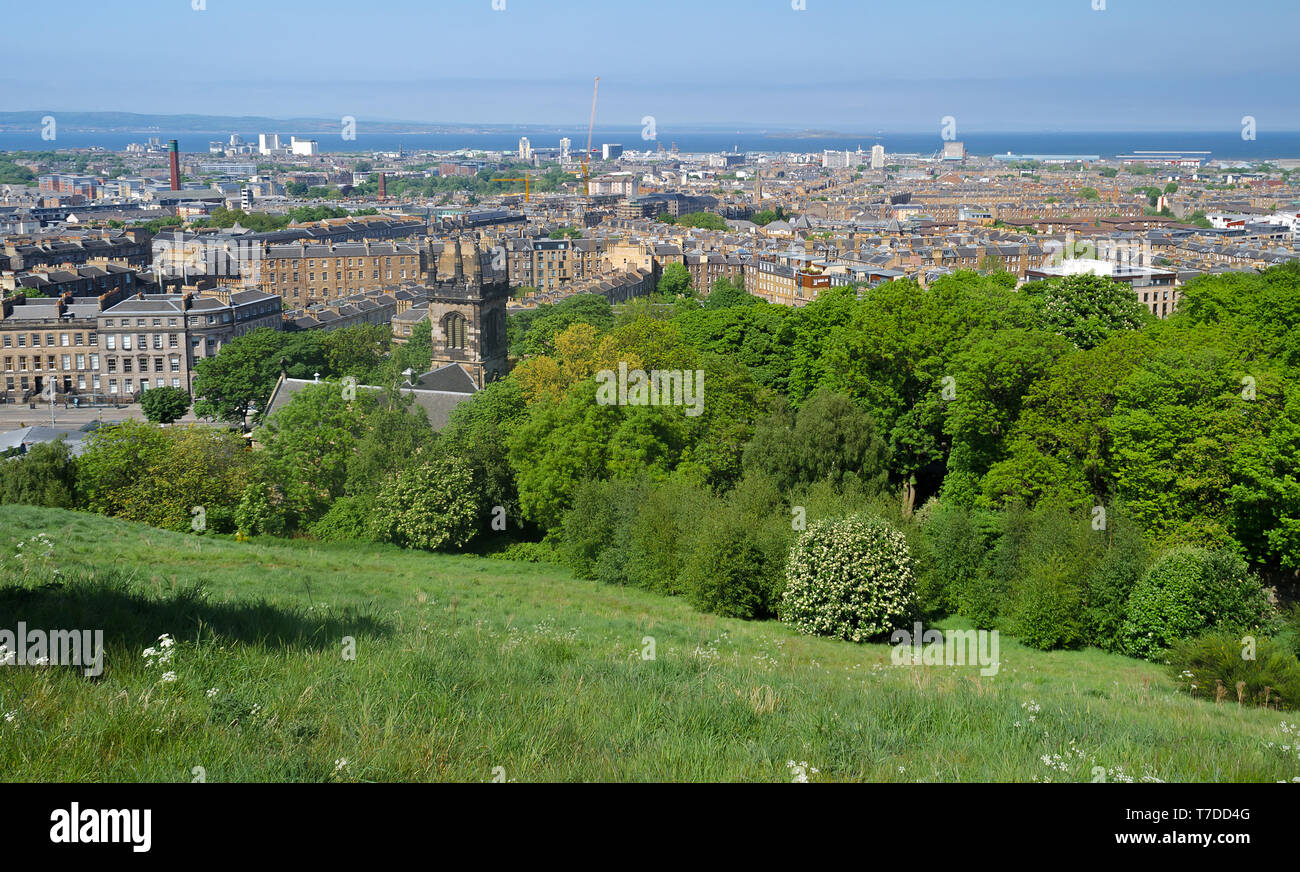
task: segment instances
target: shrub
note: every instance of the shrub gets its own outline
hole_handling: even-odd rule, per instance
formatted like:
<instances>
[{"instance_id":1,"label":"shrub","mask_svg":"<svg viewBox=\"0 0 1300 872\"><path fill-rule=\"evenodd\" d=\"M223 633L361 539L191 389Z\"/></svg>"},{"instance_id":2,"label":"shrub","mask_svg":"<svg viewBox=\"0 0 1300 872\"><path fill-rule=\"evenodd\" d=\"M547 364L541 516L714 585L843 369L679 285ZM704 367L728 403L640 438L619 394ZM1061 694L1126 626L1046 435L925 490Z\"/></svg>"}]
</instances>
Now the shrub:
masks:
<instances>
[{"instance_id":1,"label":"shrub","mask_svg":"<svg viewBox=\"0 0 1300 872\"><path fill-rule=\"evenodd\" d=\"M473 488L473 476L468 464L459 458L443 455L417 463L400 471L383 486L376 501L376 531L382 540L407 547L434 550L462 547L472 537L476 529L478 497Z\"/></svg>"},{"instance_id":2,"label":"shrub","mask_svg":"<svg viewBox=\"0 0 1300 872\"><path fill-rule=\"evenodd\" d=\"M1244 655L1246 648L1240 635L1221 631L1176 643L1168 654L1170 666L1180 684L1194 696L1208 699L1238 701L1286 709L1300 708L1300 663L1295 654L1279 641L1266 638L1255 639L1254 659L1247 659Z\"/></svg>"},{"instance_id":3,"label":"shrub","mask_svg":"<svg viewBox=\"0 0 1300 872\"><path fill-rule=\"evenodd\" d=\"M235 528L243 536L262 535L283 536L290 525L288 502L282 488L263 476L255 476L253 481L245 486L234 513Z\"/></svg>"},{"instance_id":4,"label":"shrub","mask_svg":"<svg viewBox=\"0 0 1300 872\"><path fill-rule=\"evenodd\" d=\"M1294 603L1279 612L1278 629L1274 635L1274 639L1285 646L1300 659L1300 604Z\"/></svg>"},{"instance_id":5,"label":"shrub","mask_svg":"<svg viewBox=\"0 0 1300 872\"><path fill-rule=\"evenodd\" d=\"M996 589L983 568L994 532L990 514L940 502L927 510L928 518L922 523L920 540L923 544L924 575L918 585L918 602L924 613L938 616L957 613L970 618L980 629L994 626L998 607L1006 593Z\"/></svg>"},{"instance_id":6,"label":"shrub","mask_svg":"<svg viewBox=\"0 0 1300 872\"><path fill-rule=\"evenodd\" d=\"M77 463L66 443L60 440L54 442L34 444L24 456L0 462L0 504L23 504L70 509L76 507Z\"/></svg>"},{"instance_id":7,"label":"shrub","mask_svg":"<svg viewBox=\"0 0 1300 872\"><path fill-rule=\"evenodd\" d=\"M721 502L700 488L683 481L672 480L644 487L645 497L629 512L623 513L621 527L610 548L604 554L597 575L598 579L611 583L626 583L649 590L674 595L683 593L679 580L683 564L697 535L701 521L717 510Z\"/></svg>"},{"instance_id":8,"label":"shrub","mask_svg":"<svg viewBox=\"0 0 1300 872\"><path fill-rule=\"evenodd\" d=\"M562 560L554 542L548 539L540 542L515 542L498 550L485 555L491 558L496 559L535 563L549 563L561 565Z\"/></svg>"},{"instance_id":9,"label":"shrub","mask_svg":"<svg viewBox=\"0 0 1300 872\"><path fill-rule=\"evenodd\" d=\"M1124 633L1128 652L1146 659L1155 659L1179 640L1190 638L1214 628L1246 629L1258 626L1271 610L1266 593L1238 555L1223 551L1211 552L1200 548L1182 546L1166 551L1146 573L1130 595Z\"/></svg>"},{"instance_id":10,"label":"shrub","mask_svg":"<svg viewBox=\"0 0 1300 872\"><path fill-rule=\"evenodd\" d=\"M798 538L789 555L781 611L783 619L805 634L832 636L859 642L883 636L915 615L915 581L913 561L903 535L876 516L854 515L841 520L815 522Z\"/></svg>"},{"instance_id":11,"label":"shrub","mask_svg":"<svg viewBox=\"0 0 1300 872\"><path fill-rule=\"evenodd\" d=\"M628 518L634 517L638 506L644 498L644 490L633 483L625 481L602 481L588 480L580 485L575 493L572 508L565 514L560 530L560 553L565 563L581 578L597 579L597 567L602 555L612 546Z\"/></svg>"},{"instance_id":12,"label":"shrub","mask_svg":"<svg viewBox=\"0 0 1300 872\"><path fill-rule=\"evenodd\" d=\"M323 541L344 541L367 542L376 541L374 520L376 511L376 501L374 495L343 496L337 499L323 516L310 526L310 532L313 537Z\"/></svg>"},{"instance_id":13,"label":"shrub","mask_svg":"<svg viewBox=\"0 0 1300 872\"><path fill-rule=\"evenodd\" d=\"M1137 523L1115 510L1110 510L1108 522L1108 546L1087 577L1086 641L1104 650L1119 653L1125 650L1124 625L1130 595L1142 578L1150 562L1150 556Z\"/></svg>"},{"instance_id":14,"label":"shrub","mask_svg":"<svg viewBox=\"0 0 1300 872\"><path fill-rule=\"evenodd\" d=\"M1023 644L1043 650L1078 646L1083 636L1081 591L1076 579L1076 574L1064 554L1055 554L1031 565L1015 588L1010 608L1009 630Z\"/></svg>"},{"instance_id":15,"label":"shrub","mask_svg":"<svg viewBox=\"0 0 1300 872\"><path fill-rule=\"evenodd\" d=\"M700 520L699 530L681 571L679 585L692 605L701 610L727 617L750 618L768 617L775 613L783 581L786 538L772 528L776 522L769 519L766 524L741 512L736 506L719 507L707 517Z\"/></svg>"}]
</instances>

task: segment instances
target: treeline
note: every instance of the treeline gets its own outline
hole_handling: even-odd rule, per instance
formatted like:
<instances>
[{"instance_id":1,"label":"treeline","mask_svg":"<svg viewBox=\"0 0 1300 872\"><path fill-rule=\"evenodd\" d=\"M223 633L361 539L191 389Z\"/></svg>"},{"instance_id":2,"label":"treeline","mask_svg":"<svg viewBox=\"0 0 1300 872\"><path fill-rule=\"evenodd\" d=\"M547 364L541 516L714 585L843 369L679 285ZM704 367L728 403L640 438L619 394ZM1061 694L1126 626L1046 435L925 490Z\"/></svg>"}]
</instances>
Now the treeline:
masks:
<instances>
[{"instance_id":1,"label":"treeline","mask_svg":"<svg viewBox=\"0 0 1300 872\"><path fill-rule=\"evenodd\" d=\"M378 540L439 549L467 548L566 564L583 576L686 596L702 609L742 617L781 615L791 547L814 522L865 514L884 519L903 536L916 569L915 612L926 620L953 614L1042 648L1091 646L1158 660L1190 644L1183 663L1210 656L1226 676L1222 634L1249 633L1286 654L1270 688L1282 687L1294 662L1294 612L1284 610L1300 565L1300 330L1300 266L1197 279L1172 317L1156 322L1128 287L1086 275L1016 287L1013 276L960 272L921 288L909 281L829 289L801 309L770 305L725 282L702 300L685 293L671 302L638 300L613 310L600 296L577 296L509 319L513 372L456 409L449 427L435 436L401 428L395 399L347 400L336 383L303 392L257 431L256 468L224 503L233 528L243 532ZM237 382L273 379L278 355L309 377L391 376L399 366L392 349L354 337L327 351L298 352L253 333L200 366L201 399L235 416ZM702 391L702 406L610 402L602 387L612 371L687 373Z\"/></svg>"},{"instance_id":2,"label":"treeline","mask_svg":"<svg viewBox=\"0 0 1300 872\"><path fill-rule=\"evenodd\" d=\"M259 212L247 213L240 209L216 208L208 217L191 221L191 227L198 227L231 228L236 224L256 232L266 232L284 229L295 223L309 223L329 219L378 214L376 209L370 208L351 211L342 207L319 206L304 206L295 208L282 215L275 215Z\"/></svg>"}]
</instances>

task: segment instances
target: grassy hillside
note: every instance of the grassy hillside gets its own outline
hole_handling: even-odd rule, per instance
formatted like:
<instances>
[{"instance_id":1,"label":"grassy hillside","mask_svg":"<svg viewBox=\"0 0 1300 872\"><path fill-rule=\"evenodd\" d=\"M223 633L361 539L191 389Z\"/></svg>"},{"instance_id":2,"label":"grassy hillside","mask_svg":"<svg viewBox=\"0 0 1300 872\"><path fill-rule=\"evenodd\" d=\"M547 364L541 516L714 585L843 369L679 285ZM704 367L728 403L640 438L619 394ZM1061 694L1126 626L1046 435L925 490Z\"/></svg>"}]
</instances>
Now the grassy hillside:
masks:
<instances>
[{"instance_id":1,"label":"grassy hillside","mask_svg":"<svg viewBox=\"0 0 1300 872\"><path fill-rule=\"evenodd\" d=\"M188 781L200 766L207 780L491 780L495 773L511 780L792 780L788 761L807 762L810 781L1093 780L1095 765L1110 779L1277 781L1300 776L1300 752L1283 731L1284 714L1192 700L1176 692L1162 668L1094 651L1039 653L1003 639L1001 673L981 678L976 667L892 667L888 648L801 637L779 623L748 623L697 614L681 601L575 580L562 568L369 547L187 536L84 514L0 506L0 628L104 628L108 651L105 675L92 680L69 668L0 667L0 780ZM178 640L170 664L149 666L141 652L166 632ZM16 544L41 532L54 543L51 557L18 557ZM356 639L356 659L343 657L346 636ZM642 659L646 637L654 637L655 660Z\"/></svg>"}]
</instances>

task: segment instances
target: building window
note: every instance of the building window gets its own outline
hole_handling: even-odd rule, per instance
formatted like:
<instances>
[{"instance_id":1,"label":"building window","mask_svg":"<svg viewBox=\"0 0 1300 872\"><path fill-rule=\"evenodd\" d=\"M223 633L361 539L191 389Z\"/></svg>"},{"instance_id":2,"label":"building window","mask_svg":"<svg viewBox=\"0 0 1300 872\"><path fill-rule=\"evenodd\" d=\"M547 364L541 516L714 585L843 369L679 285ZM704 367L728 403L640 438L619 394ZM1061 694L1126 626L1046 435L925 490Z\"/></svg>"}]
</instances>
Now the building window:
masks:
<instances>
[{"instance_id":1,"label":"building window","mask_svg":"<svg viewBox=\"0 0 1300 872\"><path fill-rule=\"evenodd\" d=\"M464 349L466 345L466 320L462 314L454 312L444 317L442 324L446 347L450 349Z\"/></svg>"}]
</instances>

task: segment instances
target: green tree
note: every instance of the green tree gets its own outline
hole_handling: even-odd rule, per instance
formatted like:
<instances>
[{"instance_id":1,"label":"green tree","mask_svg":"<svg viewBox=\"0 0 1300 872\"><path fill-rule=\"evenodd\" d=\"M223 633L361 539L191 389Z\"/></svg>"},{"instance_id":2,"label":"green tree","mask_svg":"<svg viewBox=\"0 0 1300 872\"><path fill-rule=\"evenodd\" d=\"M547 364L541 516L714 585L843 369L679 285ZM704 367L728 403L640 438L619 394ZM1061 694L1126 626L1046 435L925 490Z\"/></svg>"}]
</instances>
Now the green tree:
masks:
<instances>
[{"instance_id":1,"label":"green tree","mask_svg":"<svg viewBox=\"0 0 1300 872\"><path fill-rule=\"evenodd\" d=\"M967 506L975 499L980 480L990 467L1007 456L1006 441L1019 416L1025 396L1066 352L1069 346L1057 337L1037 331L1015 329L996 332L979 341L953 361L952 399L947 404L944 432L952 439L948 476L944 484L944 492Z\"/></svg>"},{"instance_id":2,"label":"green tree","mask_svg":"<svg viewBox=\"0 0 1300 872\"><path fill-rule=\"evenodd\" d=\"M158 465L168 451L169 441L167 432L151 424L128 420L118 424L101 427L92 432L78 461L78 484L85 505L90 511L111 516L121 515L131 492L143 471Z\"/></svg>"},{"instance_id":3,"label":"green tree","mask_svg":"<svg viewBox=\"0 0 1300 872\"><path fill-rule=\"evenodd\" d=\"M265 404L279 374L279 360L284 346L279 332L266 328L259 328L224 345L218 356L200 359L195 366L194 392L197 399L193 407L196 415L243 425L251 406Z\"/></svg>"},{"instance_id":4,"label":"green tree","mask_svg":"<svg viewBox=\"0 0 1300 872\"><path fill-rule=\"evenodd\" d=\"M1040 325L1044 329L1064 337L1082 349L1094 348L1115 331L1141 329L1154 319L1148 309L1140 303L1131 287L1104 277L1082 274L1049 280L1030 290L1040 304Z\"/></svg>"},{"instance_id":5,"label":"green tree","mask_svg":"<svg viewBox=\"0 0 1300 872\"><path fill-rule=\"evenodd\" d=\"M692 280L690 272L683 263L672 263L664 267L657 285L658 292L664 299L673 299L680 296L687 296L691 294Z\"/></svg>"},{"instance_id":6,"label":"green tree","mask_svg":"<svg viewBox=\"0 0 1300 872\"><path fill-rule=\"evenodd\" d=\"M824 390L815 393L795 412L780 407L756 426L753 440L745 447L744 466L771 476L779 488L785 491L820 481L828 481L839 488L855 483L869 492L882 490L887 482L888 449L871 417L847 396Z\"/></svg>"},{"instance_id":7,"label":"green tree","mask_svg":"<svg viewBox=\"0 0 1300 872\"><path fill-rule=\"evenodd\" d=\"M613 327L615 320L613 311L607 297L599 294L575 294L556 304L543 306L511 316L507 323L507 332L512 354L519 357L554 353L554 338L573 324L582 323L590 324L602 333Z\"/></svg>"},{"instance_id":8,"label":"green tree","mask_svg":"<svg viewBox=\"0 0 1300 872\"><path fill-rule=\"evenodd\" d=\"M346 493L349 470L359 443L368 433L368 419L379 403L372 393L334 382L306 385L284 406L268 418L256 434L256 441L263 446L261 458L266 465L267 475L284 492L287 514L292 524L303 526L319 518L334 500Z\"/></svg>"},{"instance_id":9,"label":"green tree","mask_svg":"<svg viewBox=\"0 0 1300 872\"><path fill-rule=\"evenodd\" d=\"M0 461L0 504L22 504L71 509L77 507L77 461L66 443L60 440L32 445L22 457Z\"/></svg>"},{"instance_id":10,"label":"green tree","mask_svg":"<svg viewBox=\"0 0 1300 872\"><path fill-rule=\"evenodd\" d=\"M440 441L447 452L463 458L471 470L474 482L473 490L481 498L477 510L481 530L487 531L496 506L503 507L507 524L517 528L522 517L518 493L510 467L507 446L508 435L528 416L523 394L516 380L508 378L490 384L467 402L460 404L453 410L449 423L440 434Z\"/></svg>"},{"instance_id":11,"label":"green tree","mask_svg":"<svg viewBox=\"0 0 1300 872\"><path fill-rule=\"evenodd\" d=\"M719 231L724 231L728 229L725 219L716 213L706 212L694 212L678 216L674 223L678 226Z\"/></svg>"},{"instance_id":12,"label":"green tree","mask_svg":"<svg viewBox=\"0 0 1300 872\"><path fill-rule=\"evenodd\" d=\"M141 398L141 408L147 420L152 423L171 424L185 415L190 405L189 395L184 389L172 387L156 387L145 391Z\"/></svg>"},{"instance_id":13,"label":"green tree","mask_svg":"<svg viewBox=\"0 0 1300 872\"><path fill-rule=\"evenodd\" d=\"M743 284L743 278L735 282L725 277L720 277L714 281L704 305L705 309L714 309L738 306L748 306L760 303L761 299L745 291Z\"/></svg>"}]
</instances>

